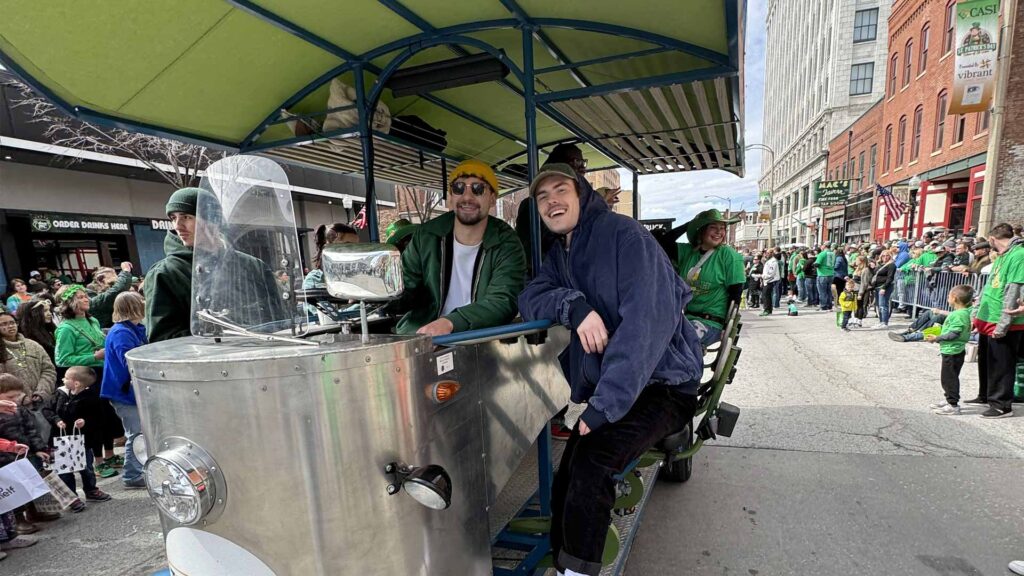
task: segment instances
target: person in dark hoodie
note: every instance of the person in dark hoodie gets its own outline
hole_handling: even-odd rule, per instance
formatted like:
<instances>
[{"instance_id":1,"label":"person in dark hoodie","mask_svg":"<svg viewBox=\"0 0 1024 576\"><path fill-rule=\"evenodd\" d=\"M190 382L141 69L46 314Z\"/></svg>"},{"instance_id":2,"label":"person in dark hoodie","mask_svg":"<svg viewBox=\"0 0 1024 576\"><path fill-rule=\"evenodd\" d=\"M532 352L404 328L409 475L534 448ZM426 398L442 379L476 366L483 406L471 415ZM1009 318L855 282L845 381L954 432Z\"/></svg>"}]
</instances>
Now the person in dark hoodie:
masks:
<instances>
[{"instance_id":1,"label":"person in dark hoodie","mask_svg":"<svg viewBox=\"0 0 1024 576\"><path fill-rule=\"evenodd\" d=\"M223 217L219 201L212 193L200 188L183 188L171 195L165 210L175 227L167 233L164 243L165 257L150 268L143 285L146 299L145 322L150 343L191 335L191 328L193 255L197 249L201 251L209 268L218 272L204 284L205 295L230 300L226 304L211 302L211 308L218 309L230 306L232 310L229 320L243 326L267 325L287 320L289 316L270 267L259 259L234 249L229 240L219 233ZM203 222L196 214L201 203L207 222Z\"/></svg>"},{"instance_id":2,"label":"person in dark hoodie","mask_svg":"<svg viewBox=\"0 0 1024 576\"><path fill-rule=\"evenodd\" d=\"M697 332L682 314L693 295L655 238L636 221L612 212L585 181L581 181L567 164L544 165L529 187L545 224L558 237L537 275L519 296L519 308L525 320L549 320L570 328L571 340L559 358L574 402L588 404L568 440L552 489L552 529L550 537L555 565L559 572L598 575L615 492L613 476L662 438L683 428L694 417L697 389L702 369L702 351Z\"/></svg>"}]
</instances>

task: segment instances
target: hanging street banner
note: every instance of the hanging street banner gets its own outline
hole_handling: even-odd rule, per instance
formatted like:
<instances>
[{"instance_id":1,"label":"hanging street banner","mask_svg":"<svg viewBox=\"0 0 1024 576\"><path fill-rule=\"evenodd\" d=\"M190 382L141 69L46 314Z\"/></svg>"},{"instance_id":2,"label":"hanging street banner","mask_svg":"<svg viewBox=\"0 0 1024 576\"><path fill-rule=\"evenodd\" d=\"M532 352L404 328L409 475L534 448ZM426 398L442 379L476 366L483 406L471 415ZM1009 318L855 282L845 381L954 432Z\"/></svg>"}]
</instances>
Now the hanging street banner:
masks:
<instances>
[{"instance_id":1,"label":"hanging street banner","mask_svg":"<svg viewBox=\"0 0 1024 576\"><path fill-rule=\"evenodd\" d=\"M847 203L849 195L850 184L851 180L837 180L835 181L821 181L816 183L815 194L815 203L819 206L825 207L830 206L841 206Z\"/></svg>"},{"instance_id":2,"label":"hanging street banner","mask_svg":"<svg viewBox=\"0 0 1024 576\"><path fill-rule=\"evenodd\" d=\"M953 92L948 115L988 111L991 106L995 88L998 51L999 16L999 0L967 0L959 2L956 6L956 54L954 68Z\"/></svg>"},{"instance_id":3,"label":"hanging street banner","mask_svg":"<svg viewBox=\"0 0 1024 576\"><path fill-rule=\"evenodd\" d=\"M771 218L771 214L772 192L768 191L761 191L759 195L759 218L762 220L768 220Z\"/></svg>"}]
</instances>

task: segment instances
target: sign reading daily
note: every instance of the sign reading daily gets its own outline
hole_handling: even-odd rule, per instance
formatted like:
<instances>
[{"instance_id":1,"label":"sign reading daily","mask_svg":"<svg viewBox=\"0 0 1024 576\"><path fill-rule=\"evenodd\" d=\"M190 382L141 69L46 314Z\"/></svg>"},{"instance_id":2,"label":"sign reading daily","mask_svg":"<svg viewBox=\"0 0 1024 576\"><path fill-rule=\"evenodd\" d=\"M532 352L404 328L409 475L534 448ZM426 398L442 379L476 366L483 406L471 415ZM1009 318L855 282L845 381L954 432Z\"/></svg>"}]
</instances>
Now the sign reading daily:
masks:
<instances>
[{"instance_id":1,"label":"sign reading daily","mask_svg":"<svg viewBox=\"0 0 1024 576\"><path fill-rule=\"evenodd\" d=\"M962 114L985 111L990 108L995 89L999 23L999 0L967 0L958 2L956 6L956 34L953 92L948 114Z\"/></svg>"},{"instance_id":2,"label":"sign reading daily","mask_svg":"<svg viewBox=\"0 0 1024 576\"><path fill-rule=\"evenodd\" d=\"M834 181L821 181L816 184L815 197L815 202L820 206L840 206L846 204L849 196L850 180L838 180Z\"/></svg>"},{"instance_id":3,"label":"sign reading daily","mask_svg":"<svg viewBox=\"0 0 1024 576\"><path fill-rule=\"evenodd\" d=\"M99 216L81 216L62 214L32 214L31 219L31 226L34 231L42 233L108 234L131 234L129 221L125 219L112 218Z\"/></svg>"}]
</instances>

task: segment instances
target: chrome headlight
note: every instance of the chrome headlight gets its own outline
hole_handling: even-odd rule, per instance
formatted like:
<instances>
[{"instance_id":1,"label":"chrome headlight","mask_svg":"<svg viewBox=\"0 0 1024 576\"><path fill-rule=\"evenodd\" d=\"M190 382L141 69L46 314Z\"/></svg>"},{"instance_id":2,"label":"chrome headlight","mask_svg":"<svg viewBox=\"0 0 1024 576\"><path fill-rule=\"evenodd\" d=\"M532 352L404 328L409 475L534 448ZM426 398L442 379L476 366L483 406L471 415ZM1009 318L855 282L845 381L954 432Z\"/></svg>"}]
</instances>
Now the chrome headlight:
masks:
<instances>
[{"instance_id":1,"label":"chrome headlight","mask_svg":"<svg viewBox=\"0 0 1024 576\"><path fill-rule=\"evenodd\" d=\"M226 497L226 487L223 476L212 457L204 450L188 440L180 437L170 437L160 443L163 450L147 459L145 466L145 476L148 492L163 513L172 520L183 525L193 525L203 520L204 524L214 519L223 508Z\"/></svg>"}]
</instances>

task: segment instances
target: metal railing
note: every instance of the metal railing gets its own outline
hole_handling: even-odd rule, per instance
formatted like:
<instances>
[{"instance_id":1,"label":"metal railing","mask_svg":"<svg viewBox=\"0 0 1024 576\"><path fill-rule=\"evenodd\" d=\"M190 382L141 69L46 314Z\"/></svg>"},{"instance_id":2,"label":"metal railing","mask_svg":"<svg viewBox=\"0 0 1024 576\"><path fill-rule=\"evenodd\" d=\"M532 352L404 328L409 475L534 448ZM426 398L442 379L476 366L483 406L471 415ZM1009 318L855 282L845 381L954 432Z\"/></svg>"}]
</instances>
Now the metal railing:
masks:
<instances>
[{"instance_id":1,"label":"metal railing","mask_svg":"<svg viewBox=\"0 0 1024 576\"><path fill-rule=\"evenodd\" d=\"M974 289L976 295L980 293L987 280L988 274L961 273L948 271L938 272L930 272L926 270L912 272L897 272L895 283L895 295L892 302L896 307L904 308L910 308L913 316L917 316L918 309L930 309L935 308L950 311L951 309L947 301L948 292L955 286L964 284L969 285Z\"/></svg>"}]
</instances>

